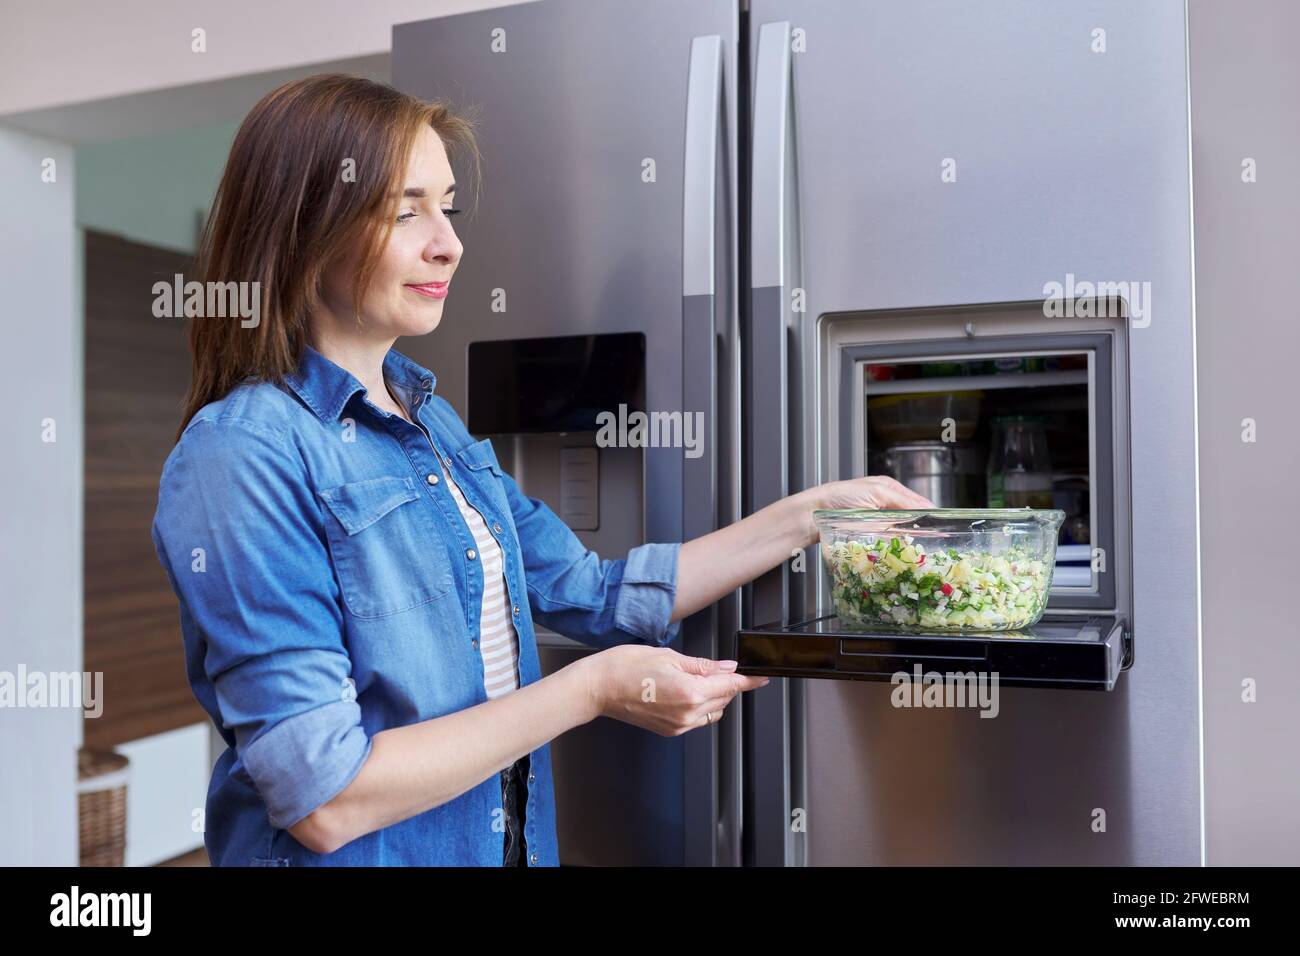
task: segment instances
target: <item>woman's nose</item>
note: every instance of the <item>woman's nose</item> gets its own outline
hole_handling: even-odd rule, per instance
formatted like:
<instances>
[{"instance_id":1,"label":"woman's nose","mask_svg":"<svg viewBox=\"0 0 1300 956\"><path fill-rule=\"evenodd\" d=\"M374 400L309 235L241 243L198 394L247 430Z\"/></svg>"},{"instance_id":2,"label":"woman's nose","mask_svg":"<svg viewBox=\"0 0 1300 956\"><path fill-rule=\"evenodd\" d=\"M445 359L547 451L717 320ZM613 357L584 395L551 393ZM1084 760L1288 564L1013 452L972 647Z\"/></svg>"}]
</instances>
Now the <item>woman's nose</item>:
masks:
<instances>
[{"instance_id":1,"label":"woman's nose","mask_svg":"<svg viewBox=\"0 0 1300 956\"><path fill-rule=\"evenodd\" d=\"M446 224L437 230L425 249L425 257L428 262L440 259L453 263L459 260L463 251L463 246L450 225Z\"/></svg>"},{"instance_id":2,"label":"woman's nose","mask_svg":"<svg viewBox=\"0 0 1300 956\"><path fill-rule=\"evenodd\" d=\"M431 240L428 246L424 246L424 255L425 261L434 261L440 259L449 263L454 263L460 259L460 254L464 251L464 247L460 245L460 239L456 238L455 232L450 235L439 235Z\"/></svg>"}]
</instances>

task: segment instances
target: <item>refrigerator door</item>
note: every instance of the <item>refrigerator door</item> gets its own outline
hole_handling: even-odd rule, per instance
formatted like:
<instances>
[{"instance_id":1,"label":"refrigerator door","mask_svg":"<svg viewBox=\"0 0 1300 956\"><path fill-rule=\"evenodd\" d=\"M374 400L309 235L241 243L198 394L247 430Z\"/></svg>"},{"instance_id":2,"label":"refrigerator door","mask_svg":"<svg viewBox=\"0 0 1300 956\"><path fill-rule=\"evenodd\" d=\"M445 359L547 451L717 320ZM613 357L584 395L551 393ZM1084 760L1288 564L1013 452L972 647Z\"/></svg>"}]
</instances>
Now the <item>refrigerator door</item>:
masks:
<instances>
[{"instance_id":1,"label":"refrigerator door","mask_svg":"<svg viewBox=\"0 0 1300 956\"><path fill-rule=\"evenodd\" d=\"M997 719L981 719L967 708L903 709L891 705L889 685L868 681L779 679L748 702L746 860L761 864L1195 864L1200 862L1197 575L1195 552L1195 458L1190 199L1184 4L1178 0L1052 4L1013 0L975 4L954 0L801 3L796 0L752 0L748 25L753 98L750 245L751 434L745 462L752 509L799 488L854 475L839 450L850 424L839 421L836 357L826 345L842 315L1042 301L1052 283L1125 282L1146 292L1145 315L1130 314L1126 407L1132 409L1128 447L1116 448L1131 473L1131 499L1115 502L1116 526L1131 537L1132 629L1145 636L1139 662L1108 694L1005 687ZM832 612L816 552L755 584L750 626L811 619Z\"/></svg>"},{"instance_id":2,"label":"refrigerator door","mask_svg":"<svg viewBox=\"0 0 1300 956\"><path fill-rule=\"evenodd\" d=\"M705 532L739 514L739 481L734 438L739 370L735 271L738 5L736 0L544 0L394 26L393 84L424 99L447 99L458 109L472 108L483 161L483 189L476 209L464 187L456 196L468 213L456 221L464 249L441 326L432 335L398 345L437 373L439 393L466 415L468 348L475 341L639 332L645 336L645 405L650 412L704 412L703 455L691 458L683 447L643 448L643 507L633 516L600 512L600 529L576 532L601 557L622 557L603 548L610 522L624 521L640 541L676 541ZM612 720L600 719L554 740L552 745L561 861L573 865L714 863L738 861L739 769L727 756L739 748L736 716L727 712L719 724L670 739ZM679 652L717 658L717 627L732 635L738 623L738 597L685 621ZM558 490L513 458L506 438L502 458L524 489L563 515ZM539 630L543 673L563 667L592 649ZM557 436L553 459L560 462L566 441ZM458 182L470 171L456 164Z\"/></svg>"}]
</instances>

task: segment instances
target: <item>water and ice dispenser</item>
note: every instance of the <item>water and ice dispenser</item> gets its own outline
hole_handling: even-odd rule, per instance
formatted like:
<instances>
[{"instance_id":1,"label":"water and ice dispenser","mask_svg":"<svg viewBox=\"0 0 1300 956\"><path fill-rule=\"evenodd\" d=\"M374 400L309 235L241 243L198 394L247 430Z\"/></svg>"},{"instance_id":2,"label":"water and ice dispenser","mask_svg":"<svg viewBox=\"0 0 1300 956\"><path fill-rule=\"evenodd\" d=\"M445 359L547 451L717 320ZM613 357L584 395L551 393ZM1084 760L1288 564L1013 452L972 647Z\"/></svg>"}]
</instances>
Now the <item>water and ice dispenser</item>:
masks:
<instances>
[{"instance_id":1,"label":"water and ice dispenser","mask_svg":"<svg viewBox=\"0 0 1300 956\"><path fill-rule=\"evenodd\" d=\"M599 443L601 414L645 411L646 344L644 334L631 332L470 342L468 349L467 427L474 435L491 438L501 464L527 495L544 500L591 549L602 555L624 554L645 541L643 449Z\"/></svg>"}]
</instances>

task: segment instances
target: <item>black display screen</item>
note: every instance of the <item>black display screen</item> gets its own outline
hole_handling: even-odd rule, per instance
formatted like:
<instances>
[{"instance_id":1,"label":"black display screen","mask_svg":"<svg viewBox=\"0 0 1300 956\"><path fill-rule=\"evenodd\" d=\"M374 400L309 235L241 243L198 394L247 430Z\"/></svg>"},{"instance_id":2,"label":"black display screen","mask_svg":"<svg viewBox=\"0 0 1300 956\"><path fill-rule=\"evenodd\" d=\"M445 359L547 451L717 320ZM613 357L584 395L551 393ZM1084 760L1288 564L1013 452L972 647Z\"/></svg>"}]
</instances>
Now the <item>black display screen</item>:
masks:
<instances>
[{"instance_id":1,"label":"black display screen","mask_svg":"<svg viewBox=\"0 0 1300 956\"><path fill-rule=\"evenodd\" d=\"M471 342L468 352L468 429L475 434L485 434L594 431L598 429L597 415L605 410L618 416L620 403L627 406L627 412L645 411L645 337L641 332Z\"/></svg>"}]
</instances>

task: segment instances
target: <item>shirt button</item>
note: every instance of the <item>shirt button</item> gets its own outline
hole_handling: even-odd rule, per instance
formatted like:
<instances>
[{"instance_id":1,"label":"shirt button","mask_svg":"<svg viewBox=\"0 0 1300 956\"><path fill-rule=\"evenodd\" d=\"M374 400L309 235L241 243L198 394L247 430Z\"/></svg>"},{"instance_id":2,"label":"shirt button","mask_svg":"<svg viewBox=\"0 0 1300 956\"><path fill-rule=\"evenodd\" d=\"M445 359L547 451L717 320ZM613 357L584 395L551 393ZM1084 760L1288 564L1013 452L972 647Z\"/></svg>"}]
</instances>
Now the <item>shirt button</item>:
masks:
<instances>
[{"instance_id":1,"label":"shirt button","mask_svg":"<svg viewBox=\"0 0 1300 956\"><path fill-rule=\"evenodd\" d=\"M472 647L477 648L478 644L478 640L476 639L472 639L471 641Z\"/></svg>"},{"instance_id":2,"label":"shirt button","mask_svg":"<svg viewBox=\"0 0 1300 956\"><path fill-rule=\"evenodd\" d=\"M444 458L443 461L444 466L448 469L452 468L451 467L451 462L449 458Z\"/></svg>"},{"instance_id":3,"label":"shirt button","mask_svg":"<svg viewBox=\"0 0 1300 956\"><path fill-rule=\"evenodd\" d=\"M538 862L538 857L535 852L530 855L530 863L535 866Z\"/></svg>"},{"instance_id":4,"label":"shirt button","mask_svg":"<svg viewBox=\"0 0 1300 956\"><path fill-rule=\"evenodd\" d=\"M521 612L519 607L516 603L513 607L513 614L517 616Z\"/></svg>"},{"instance_id":5,"label":"shirt button","mask_svg":"<svg viewBox=\"0 0 1300 956\"><path fill-rule=\"evenodd\" d=\"M476 556L476 551L472 548L466 550L466 555L469 560L474 560Z\"/></svg>"},{"instance_id":6,"label":"shirt button","mask_svg":"<svg viewBox=\"0 0 1300 956\"><path fill-rule=\"evenodd\" d=\"M501 524L497 523L494 523L493 526L494 531L498 534L502 532Z\"/></svg>"},{"instance_id":7,"label":"shirt button","mask_svg":"<svg viewBox=\"0 0 1300 956\"><path fill-rule=\"evenodd\" d=\"M528 782L531 783L535 781L535 772L530 771L528 778Z\"/></svg>"},{"instance_id":8,"label":"shirt button","mask_svg":"<svg viewBox=\"0 0 1300 956\"><path fill-rule=\"evenodd\" d=\"M432 473L427 476L426 480L429 485L437 485L439 481L438 475Z\"/></svg>"}]
</instances>

